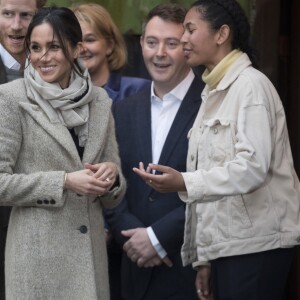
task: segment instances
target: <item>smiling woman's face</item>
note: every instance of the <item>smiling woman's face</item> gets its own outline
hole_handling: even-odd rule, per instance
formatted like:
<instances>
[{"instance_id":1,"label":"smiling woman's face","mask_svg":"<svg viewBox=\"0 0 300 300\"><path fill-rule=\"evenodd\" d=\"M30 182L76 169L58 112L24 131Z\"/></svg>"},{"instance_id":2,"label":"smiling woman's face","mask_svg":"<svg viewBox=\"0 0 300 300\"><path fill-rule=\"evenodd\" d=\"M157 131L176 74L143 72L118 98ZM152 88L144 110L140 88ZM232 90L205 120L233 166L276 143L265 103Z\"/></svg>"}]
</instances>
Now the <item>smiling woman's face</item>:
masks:
<instances>
[{"instance_id":1,"label":"smiling woman's face","mask_svg":"<svg viewBox=\"0 0 300 300\"><path fill-rule=\"evenodd\" d=\"M91 25L86 22L81 22L80 20L80 25L82 30L83 36L83 44L82 51L80 55L80 59L81 59L85 67L88 69L91 76L95 73L98 73L104 70L109 69L108 56L113 50L112 45L109 45L104 37L99 37L94 31Z\"/></svg>"},{"instance_id":2,"label":"smiling woman's face","mask_svg":"<svg viewBox=\"0 0 300 300\"><path fill-rule=\"evenodd\" d=\"M72 68L70 63L65 56L62 49L58 39L53 33L53 29L49 23L43 23L35 27L32 31L30 38L30 59L32 66L36 69L40 76L43 80L49 83L53 83L58 82L62 89L68 87L69 83L70 75ZM68 46L70 57L76 58L77 54L77 49L73 49Z\"/></svg>"}]
</instances>

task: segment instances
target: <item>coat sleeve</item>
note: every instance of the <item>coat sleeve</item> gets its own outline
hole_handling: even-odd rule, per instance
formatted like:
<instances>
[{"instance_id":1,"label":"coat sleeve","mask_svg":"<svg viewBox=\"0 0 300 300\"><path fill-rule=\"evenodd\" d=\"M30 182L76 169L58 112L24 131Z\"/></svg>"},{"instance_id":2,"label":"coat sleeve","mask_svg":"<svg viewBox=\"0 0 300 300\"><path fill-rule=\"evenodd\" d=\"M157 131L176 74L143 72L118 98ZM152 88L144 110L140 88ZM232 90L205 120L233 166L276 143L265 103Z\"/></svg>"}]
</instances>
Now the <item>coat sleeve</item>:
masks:
<instances>
[{"instance_id":1,"label":"coat sleeve","mask_svg":"<svg viewBox=\"0 0 300 300\"><path fill-rule=\"evenodd\" d=\"M64 171L39 172L28 174L19 174L14 172L16 163L18 160L19 152L21 148L23 132L18 107L18 102L11 99L6 99L4 95L0 95L0 205L5 206L44 206L47 202L47 207L59 207L63 205L65 200L65 193L63 192L64 176Z\"/></svg>"},{"instance_id":2,"label":"coat sleeve","mask_svg":"<svg viewBox=\"0 0 300 300\"><path fill-rule=\"evenodd\" d=\"M209 169L200 168L194 172L188 172L182 173L187 190L187 192L180 192L179 195L182 200L189 203L195 201L203 202L208 201L215 201L220 199L220 197L231 195L245 194L253 191L261 186L265 181L269 171L274 147L274 132L276 128L274 113L271 113L269 106L264 99L271 99L270 101L278 102L279 98L274 100L272 94L262 94L255 91L251 88L246 89L244 84L243 91L235 93L241 97L239 98L253 99L251 103L243 106L238 111L236 136L231 138L237 141L234 145L234 150L235 154L232 160L227 161L221 166L215 166ZM197 153L189 153L188 162L189 164L189 158ZM206 142L202 148L209 147ZM196 140L195 145L198 145Z\"/></svg>"}]
</instances>

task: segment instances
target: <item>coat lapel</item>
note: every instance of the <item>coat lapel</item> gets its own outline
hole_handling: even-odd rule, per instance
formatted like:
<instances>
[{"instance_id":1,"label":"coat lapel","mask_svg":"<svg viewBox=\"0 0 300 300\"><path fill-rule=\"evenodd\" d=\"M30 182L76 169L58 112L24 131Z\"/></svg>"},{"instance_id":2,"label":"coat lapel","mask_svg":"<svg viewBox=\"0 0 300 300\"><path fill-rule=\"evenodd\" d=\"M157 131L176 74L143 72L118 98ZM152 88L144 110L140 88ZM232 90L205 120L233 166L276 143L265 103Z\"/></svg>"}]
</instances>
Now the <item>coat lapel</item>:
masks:
<instances>
[{"instance_id":1,"label":"coat lapel","mask_svg":"<svg viewBox=\"0 0 300 300\"><path fill-rule=\"evenodd\" d=\"M106 138L107 130L107 125L110 114L110 105L102 105L101 101L93 100L90 104L89 127L89 134L87 142L84 151L83 158L83 162L87 162L93 164L99 162L99 152L101 151L101 147L103 147L103 142ZM93 90L94 95L93 96L95 100L96 97L95 93Z\"/></svg>"},{"instance_id":2,"label":"coat lapel","mask_svg":"<svg viewBox=\"0 0 300 300\"><path fill-rule=\"evenodd\" d=\"M198 79L200 78L195 77L176 115L163 147L159 161L159 164L166 165L168 164L168 160L172 152L181 136L185 131L186 128L192 119L194 119L199 109L201 101L201 92L203 88L203 83Z\"/></svg>"},{"instance_id":3,"label":"coat lapel","mask_svg":"<svg viewBox=\"0 0 300 300\"><path fill-rule=\"evenodd\" d=\"M135 129L137 133L138 142L141 156L141 161L144 162L145 166L152 161L152 148L151 125L151 96L150 89L147 89L143 94L142 92L141 97L137 104L136 111L137 109L136 118L136 124Z\"/></svg>"},{"instance_id":4,"label":"coat lapel","mask_svg":"<svg viewBox=\"0 0 300 300\"><path fill-rule=\"evenodd\" d=\"M29 115L55 140L63 148L78 162L78 164L82 165L74 142L71 135L66 127L60 124L52 124L46 115L43 111L38 105L25 102L20 102L19 104L27 113Z\"/></svg>"}]
</instances>

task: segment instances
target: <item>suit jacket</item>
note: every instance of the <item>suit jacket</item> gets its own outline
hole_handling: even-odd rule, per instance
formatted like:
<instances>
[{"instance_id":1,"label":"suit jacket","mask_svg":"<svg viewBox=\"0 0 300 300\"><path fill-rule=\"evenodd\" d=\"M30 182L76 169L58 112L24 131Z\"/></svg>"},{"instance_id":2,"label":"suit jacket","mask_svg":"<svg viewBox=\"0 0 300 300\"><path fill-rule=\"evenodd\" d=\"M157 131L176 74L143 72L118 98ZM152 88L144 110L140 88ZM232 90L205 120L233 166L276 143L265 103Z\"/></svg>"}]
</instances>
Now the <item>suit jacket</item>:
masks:
<instances>
[{"instance_id":1,"label":"suit jacket","mask_svg":"<svg viewBox=\"0 0 300 300\"><path fill-rule=\"evenodd\" d=\"M116 72L111 72L110 75L109 79L107 83L104 87L104 88L107 92L109 96L113 101L114 102L122 100L134 94L135 94L144 88L148 86L150 86L151 82L150 80L141 78L131 77L122 76L120 73Z\"/></svg>"},{"instance_id":2,"label":"suit jacket","mask_svg":"<svg viewBox=\"0 0 300 300\"><path fill-rule=\"evenodd\" d=\"M1 56L0 55L0 84L6 83L7 81L6 76L5 67L2 61Z\"/></svg>"},{"instance_id":3,"label":"suit jacket","mask_svg":"<svg viewBox=\"0 0 300 300\"><path fill-rule=\"evenodd\" d=\"M113 113L115 118L117 139L119 146L123 172L128 184L126 195L120 205L107 213L107 219L115 239L122 246L126 240L121 234L121 230L126 229L151 226L161 244L174 264L172 268L164 266L152 268L140 268L128 259L127 255L123 252L122 269L122 292L125 299L135 300L158 299L197 299L194 285L196 272L190 268L183 268L180 256L180 251L183 240L183 235L185 216L185 205L179 198L177 193L160 193L154 190L132 171L132 167L137 166L141 160L146 165L152 161L151 130L151 114L150 87L141 92L113 106ZM193 123L201 102L201 92L204 85L199 79L195 78L184 99L175 118L165 142L160 158L159 163L172 167L179 171L185 171L188 145L187 134Z\"/></svg>"},{"instance_id":4,"label":"suit jacket","mask_svg":"<svg viewBox=\"0 0 300 300\"><path fill-rule=\"evenodd\" d=\"M6 248L6 284L7 300L24 299L98 299L109 300L109 292L107 270L106 247L102 211L102 207L111 208L119 203L125 192L125 180L120 172L120 185L104 196L96 197L81 196L63 188L65 171L71 172L83 169L83 162L95 163L103 161L111 161L120 164L114 132L114 122L110 111L111 101L104 90L93 87L93 101L89 103L90 113L88 122L89 133L82 160L80 158L74 142L67 128L60 124L53 124L37 104L27 98L23 78L0 86L0 205L13 205L8 230Z\"/></svg>"}]
</instances>

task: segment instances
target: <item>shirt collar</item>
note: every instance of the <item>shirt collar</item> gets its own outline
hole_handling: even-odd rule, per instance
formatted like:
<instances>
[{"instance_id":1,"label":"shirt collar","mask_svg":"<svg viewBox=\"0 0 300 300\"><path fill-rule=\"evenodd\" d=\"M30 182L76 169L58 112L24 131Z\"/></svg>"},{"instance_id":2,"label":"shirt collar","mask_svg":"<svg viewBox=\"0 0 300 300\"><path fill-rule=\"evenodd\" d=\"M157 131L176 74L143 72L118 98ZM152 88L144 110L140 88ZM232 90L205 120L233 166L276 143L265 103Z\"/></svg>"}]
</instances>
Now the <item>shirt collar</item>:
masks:
<instances>
[{"instance_id":1,"label":"shirt collar","mask_svg":"<svg viewBox=\"0 0 300 300\"><path fill-rule=\"evenodd\" d=\"M11 54L0 44L0 55L3 63L6 68L17 71L20 71L21 67L21 64L15 60Z\"/></svg>"},{"instance_id":2,"label":"shirt collar","mask_svg":"<svg viewBox=\"0 0 300 300\"><path fill-rule=\"evenodd\" d=\"M170 95L171 96L181 101L183 100L192 83L193 79L194 81L195 76L192 70L190 70L186 77L176 86L175 86L173 90L172 90L166 94L165 94L163 98ZM152 80L151 89L151 101L159 99L160 98L156 96L154 92L154 83Z\"/></svg>"}]
</instances>

